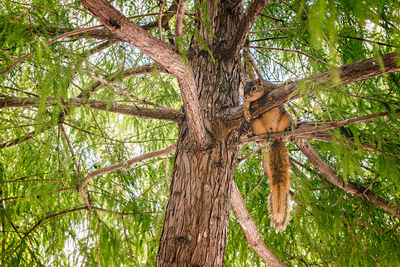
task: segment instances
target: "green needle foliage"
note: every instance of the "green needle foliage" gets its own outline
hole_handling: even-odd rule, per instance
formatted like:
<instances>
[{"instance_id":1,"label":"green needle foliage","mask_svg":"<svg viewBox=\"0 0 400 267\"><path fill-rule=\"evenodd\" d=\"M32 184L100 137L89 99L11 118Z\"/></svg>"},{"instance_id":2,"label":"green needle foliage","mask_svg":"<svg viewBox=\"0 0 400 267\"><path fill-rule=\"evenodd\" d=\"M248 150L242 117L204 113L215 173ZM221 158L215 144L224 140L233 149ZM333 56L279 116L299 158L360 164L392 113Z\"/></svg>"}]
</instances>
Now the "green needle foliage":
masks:
<instances>
[{"instance_id":1,"label":"green needle foliage","mask_svg":"<svg viewBox=\"0 0 400 267\"><path fill-rule=\"evenodd\" d=\"M119 105L127 105L131 108L163 109L160 105L179 111L182 104L178 82L139 50L117 39L103 28L54 39L72 31L100 24L78 1L22 1L1 0L0 6L0 98L5 103L0 105L0 262L5 266L155 266L174 163L173 154L150 158L91 178L82 191L78 187L90 173L141 155L163 149L175 143L178 138L178 125L175 121L152 119L123 114ZM294 144L288 143L292 161L291 188L293 195L292 219L286 231L278 233L270 226L267 209L268 177L264 177L257 145L253 143L241 146L235 179L266 246L287 266L396 266L400 264L400 219L367 200L346 192L330 183L307 159ZM361 60L393 52L400 48L400 1L294 0L269 2L254 24L246 44L263 77L275 83L299 79ZM287 108L296 121L338 121L386 111L390 115L349 125L327 132L330 141L309 140L322 159L331 166L343 183L351 182L372 192L400 214L400 123L398 112L400 105L400 73L392 73L342 86L299 87L303 97L289 102ZM182 57L187 60L185 53L194 37L208 54L213 54L195 28L197 23L203 23L211 35L213 31L207 19L208 10L204 1L188 1L182 36L174 37L176 17L172 15L162 27L162 40L178 46ZM241 227L232 213L230 217L225 258L225 266L266 266L247 242ZM134 22L159 39L158 17L160 1L109 1ZM88 100L102 101L106 107L101 109L93 108ZM19 107L6 107L11 99L19 99ZM173 1L164 1L163 10L166 15ZM108 82L102 84L94 77L100 77ZM144 66L148 66L145 71L138 71Z\"/></svg>"}]
</instances>

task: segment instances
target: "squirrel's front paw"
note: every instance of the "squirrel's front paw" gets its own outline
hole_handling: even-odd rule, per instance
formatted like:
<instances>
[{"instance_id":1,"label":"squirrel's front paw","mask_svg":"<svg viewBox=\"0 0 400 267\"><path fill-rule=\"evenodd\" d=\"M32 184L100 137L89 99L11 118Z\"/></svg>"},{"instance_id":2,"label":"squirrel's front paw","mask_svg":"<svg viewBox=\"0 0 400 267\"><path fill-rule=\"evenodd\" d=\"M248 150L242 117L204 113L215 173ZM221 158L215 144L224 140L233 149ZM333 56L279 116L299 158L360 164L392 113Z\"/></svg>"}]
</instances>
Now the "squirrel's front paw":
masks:
<instances>
[{"instance_id":1,"label":"squirrel's front paw","mask_svg":"<svg viewBox=\"0 0 400 267\"><path fill-rule=\"evenodd\" d=\"M250 111L246 109L244 109L244 117L246 121L250 121L251 118Z\"/></svg>"}]
</instances>

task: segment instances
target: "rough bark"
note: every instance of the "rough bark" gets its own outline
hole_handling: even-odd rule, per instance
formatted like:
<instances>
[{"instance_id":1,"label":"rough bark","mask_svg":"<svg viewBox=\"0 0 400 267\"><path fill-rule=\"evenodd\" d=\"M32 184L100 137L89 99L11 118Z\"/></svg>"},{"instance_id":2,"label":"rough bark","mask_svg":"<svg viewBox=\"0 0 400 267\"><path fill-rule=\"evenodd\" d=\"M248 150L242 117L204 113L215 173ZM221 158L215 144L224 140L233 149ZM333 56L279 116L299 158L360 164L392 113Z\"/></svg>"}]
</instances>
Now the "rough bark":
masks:
<instances>
[{"instance_id":1,"label":"rough bark","mask_svg":"<svg viewBox=\"0 0 400 267\"><path fill-rule=\"evenodd\" d=\"M231 38L241 17L242 12L239 8L232 10L230 1L209 1L207 5L208 17L213 34L208 34L206 29L199 24L199 33L208 45L215 60L193 40L187 55L194 74L201 111L203 112L204 124L213 141L210 147L205 150L196 150L193 145L193 141L187 133L187 128L191 125L181 124L175 163L167 208L157 261L157 266L222 266L225 252L226 238L229 215L229 210L231 186L236 166L237 148L230 146L238 137L230 132L223 121L216 119L216 115L222 108L235 106L239 104L238 88L240 83L240 63L239 58L226 60L220 53L219 44L228 42ZM197 10L198 16L202 16L201 10Z\"/></svg>"},{"instance_id":2,"label":"rough bark","mask_svg":"<svg viewBox=\"0 0 400 267\"><path fill-rule=\"evenodd\" d=\"M228 149L226 145L222 142L208 150L198 151L193 150L190 138L185 138L178 145L173 173L173 178L170 188L170 195L166 211L164 226L157 259L157 266L222 266L223 264L229 215L230 185L234 174L237 151Z\"/></svg>"}]
</instances>

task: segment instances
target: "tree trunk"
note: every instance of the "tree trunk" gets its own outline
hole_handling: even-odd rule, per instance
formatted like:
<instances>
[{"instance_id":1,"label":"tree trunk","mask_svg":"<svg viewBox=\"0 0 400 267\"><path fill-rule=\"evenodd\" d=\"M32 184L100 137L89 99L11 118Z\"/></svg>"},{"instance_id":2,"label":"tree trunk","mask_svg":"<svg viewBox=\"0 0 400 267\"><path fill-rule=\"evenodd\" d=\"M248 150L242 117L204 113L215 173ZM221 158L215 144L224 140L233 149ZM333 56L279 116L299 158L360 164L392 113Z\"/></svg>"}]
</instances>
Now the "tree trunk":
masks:
<instances>
[{"instance_id":1,"label":"tree trunk","mask_svg":"<svg viewBox=\"0 0 400 267\"><path fill-rule=\"evenodd\" d=\"M167 207L163 232L160 244L157 266L222 266L225 252L226 234L229 216L230 185L234 174L237 152L228 150L225 144L221 143L208 150L193 152L188 143L184 141L178 143L173 174L173 180L170 188L171 192Z\"/></svg>"},{"instance_id":2,"label":"tree trunk","mask_svg":"<svg viewBox=\"0 0 400 267\"><path fill-rule=\"evenodd\" d=\"M221 52L228 47L242 15L242 10L238 8L231 9L232 5L231 1L207 1L208 18L204 18L201 9L197 10L197 15L211 24L209 28L213 30L213 34L208 34L203 24L199 24L199 35L205 42L210 51L206 51L204 46L200 47L194 38L187 55L197 85L199 102L205 128L210 135L212 141L210 146L204 149L196 148L186 122L180 125L180 129L169 199L167 207L157 260L157 266L222 266L225 252L226 238L229 215L231 184L236 166L237 148L229 147L238 138L237 134L226 126L224 122L217 119L217 114L226 108L239 106L240 64L240 58L228 57Z\"/></svg>"}]
</instances>

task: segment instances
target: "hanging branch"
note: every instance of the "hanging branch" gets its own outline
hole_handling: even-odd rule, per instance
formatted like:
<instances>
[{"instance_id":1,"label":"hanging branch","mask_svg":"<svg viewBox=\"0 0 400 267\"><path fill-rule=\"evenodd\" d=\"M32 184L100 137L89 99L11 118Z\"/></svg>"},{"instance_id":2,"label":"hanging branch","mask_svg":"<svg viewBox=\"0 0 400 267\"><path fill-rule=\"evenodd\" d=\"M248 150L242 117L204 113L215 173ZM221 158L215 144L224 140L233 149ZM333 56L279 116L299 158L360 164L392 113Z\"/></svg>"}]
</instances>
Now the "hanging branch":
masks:
<instances>
[{"instance_id":1,"label":"hanging branch","mask_svg":"<svg viewBox=\"0 0 400 267\"><path fill-rule=\"evenodd\" d=\"M263 260L270 266L285 266L268 248L263 242L261 237L255 224L251 216L248 212L245 205L243 198L235 182L232 180L231 189L231 199L230 201L232 209L239 224L240 224L245 235L248 243Z\"/></svg>"},{"instance_id":2,"label":"hanging branch","mask_svg":"<svg viewBox=\"0 0 400 267\"><path fill-rule=\"evenodd\" d=\"M320 173L329 181L336 186L345 191L352 194L365 199L375 205L397 217L400 218L400 207L391 207L388 201L376 195L371 191L352 182L345 182L340 178L339 178L334 170L320 157L315 149L311 145L311 144L304 140L296 139L295 141L297 146Z\"/></svg>"}]
</instances>

